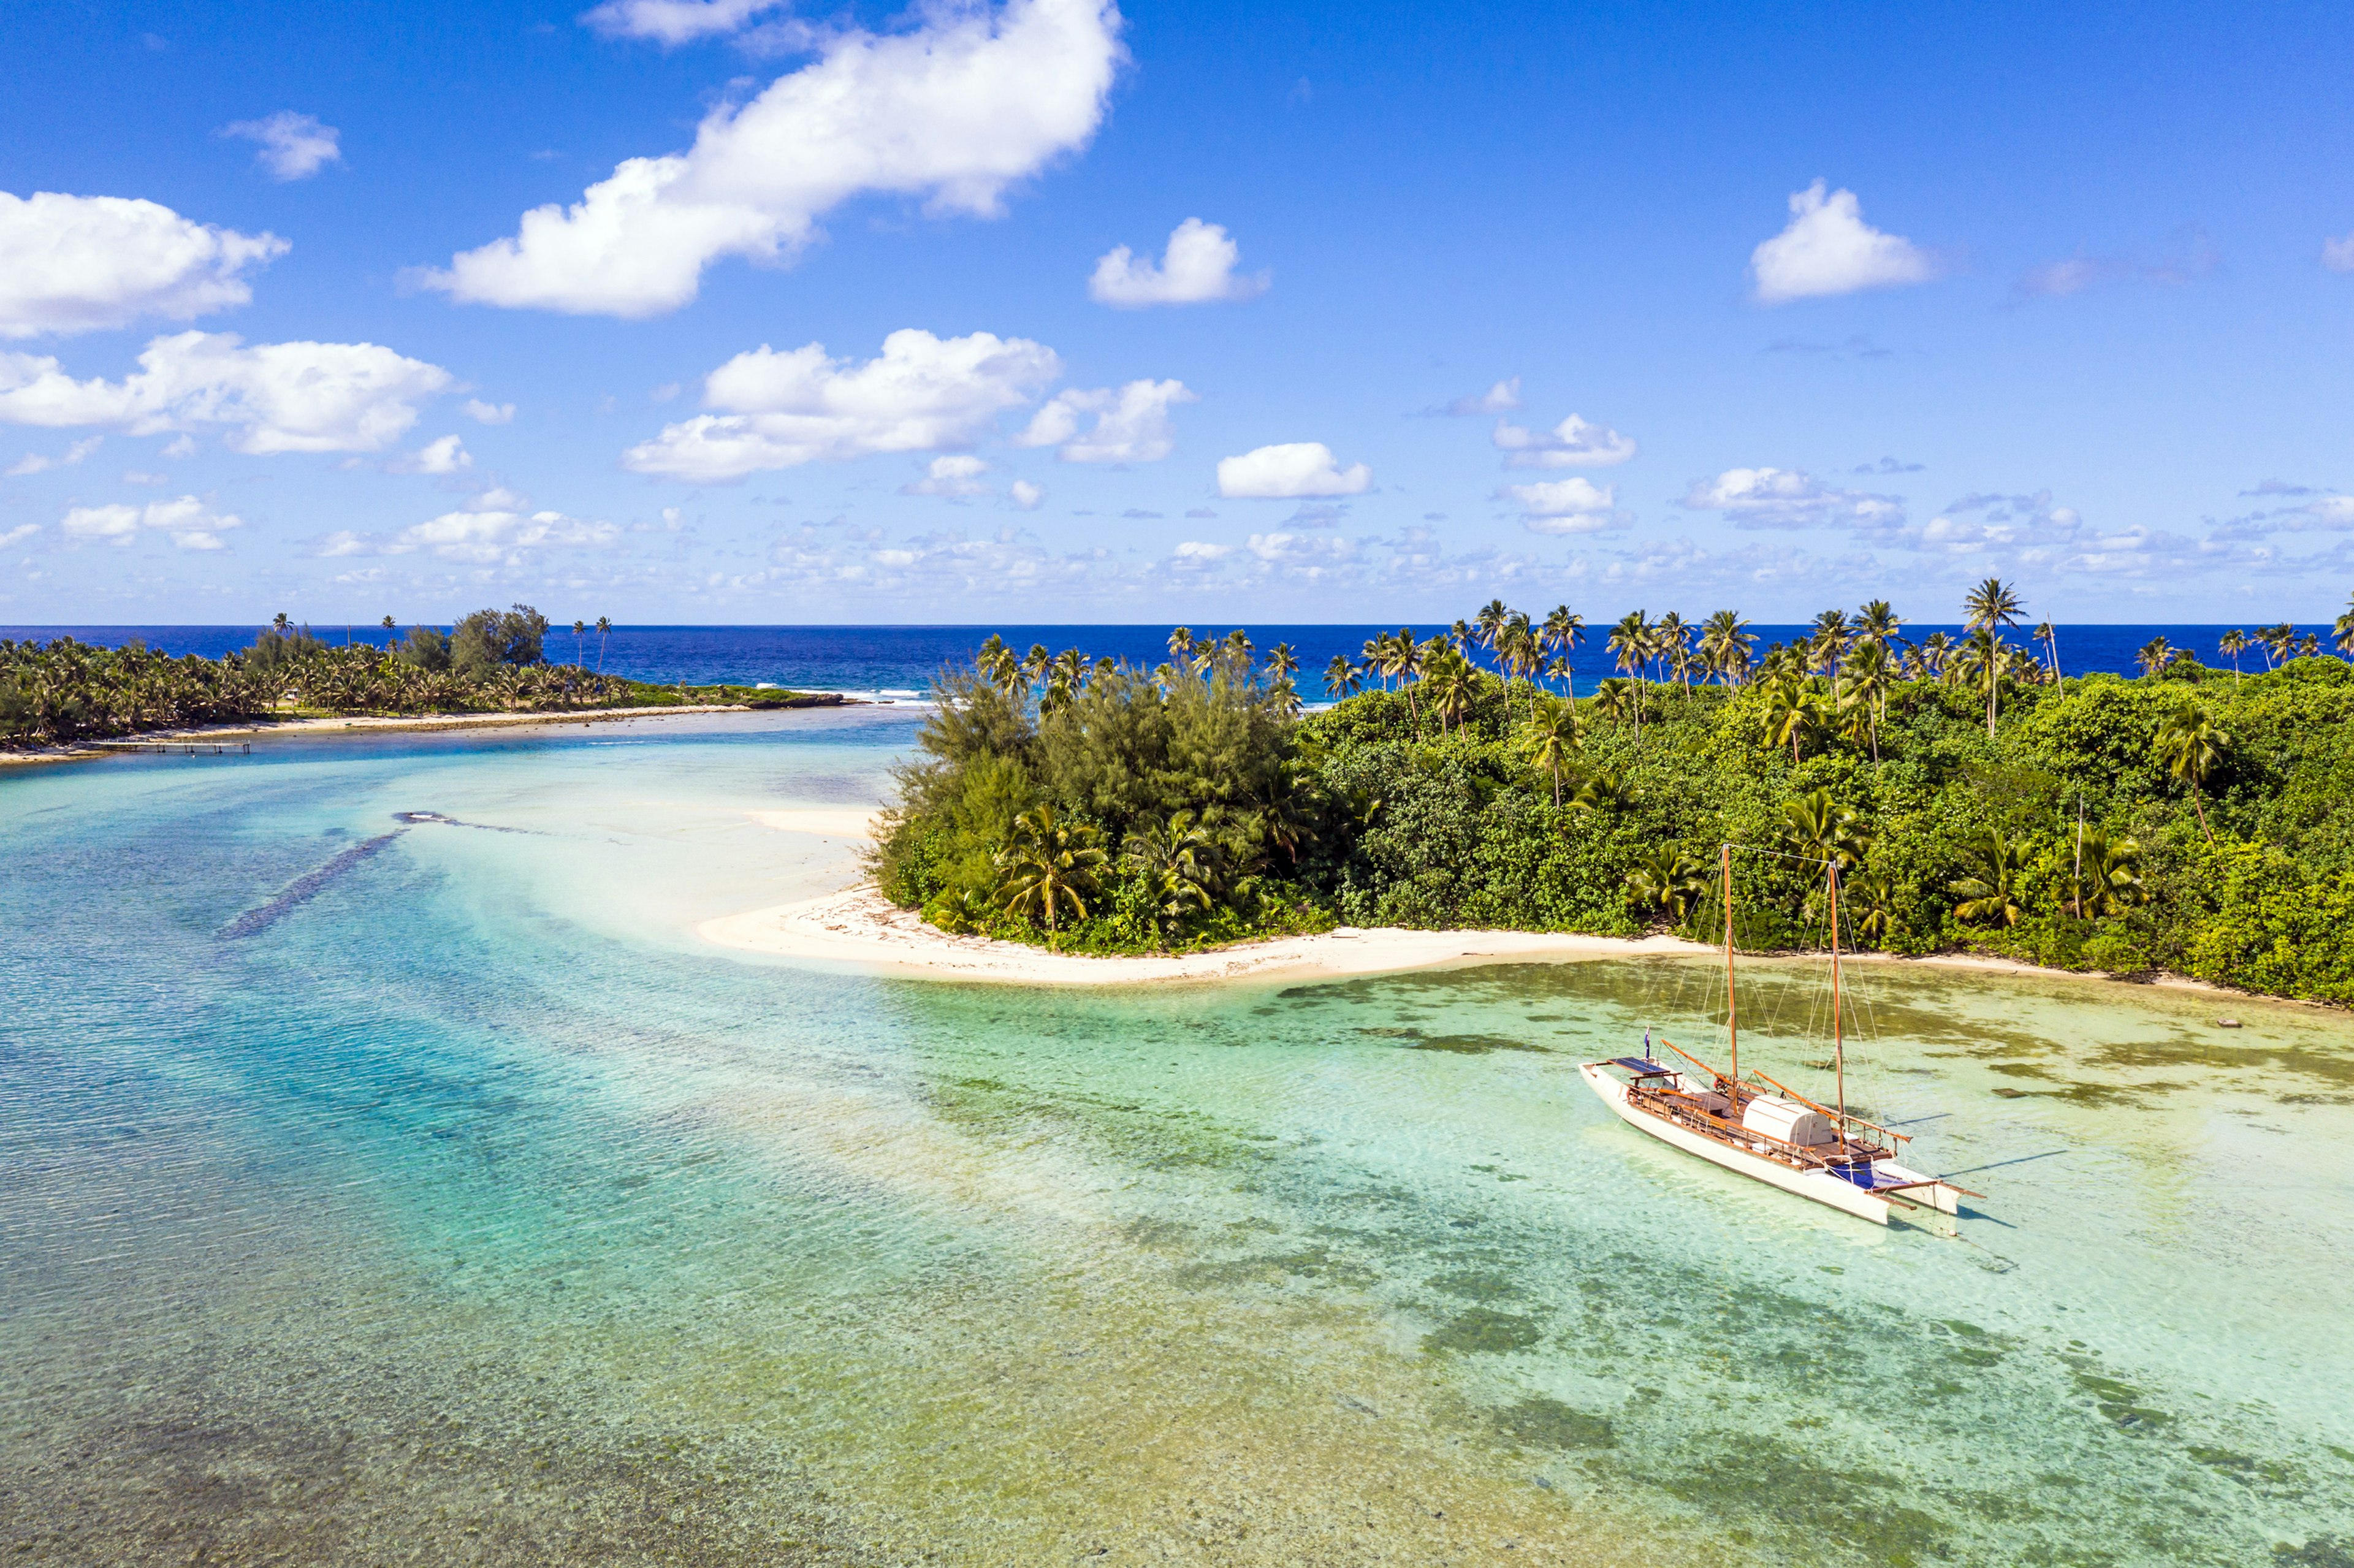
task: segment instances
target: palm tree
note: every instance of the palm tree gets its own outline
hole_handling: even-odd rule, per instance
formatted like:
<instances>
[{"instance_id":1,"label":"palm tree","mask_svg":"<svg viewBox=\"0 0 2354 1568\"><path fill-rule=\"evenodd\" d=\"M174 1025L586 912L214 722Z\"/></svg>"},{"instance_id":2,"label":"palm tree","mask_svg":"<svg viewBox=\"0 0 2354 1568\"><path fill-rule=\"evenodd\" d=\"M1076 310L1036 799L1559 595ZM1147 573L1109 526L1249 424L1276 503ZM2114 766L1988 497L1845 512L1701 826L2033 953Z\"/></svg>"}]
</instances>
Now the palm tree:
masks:
<instances>
[{"instance_id":1,"label":"palm tree","mask_svg":"<svg viewBox=\"0 0 2354 1568\"><path fill-rule=\"evenodd\" d=\"M1808 660L1811 667L1836 679L1836 672L1850 642L1851 634L1843 610L1834 609L1819 613L1807 643Z\"/></svg>"},{"instance_id":2,"label":"palm tree","mask_svg":"<svg viewBox=\"0 0 2354 1568\"><path fill-rule=\"evenodd\" d=\"M1532 712L1538 694L1537 679L1544 672L1546 661L1544 638L1525 615L1516 612L1501 635L1501 653L1510 674L1529 683Z\"/></svg>"},{"instance_id":3,"label":"palm tree","mask_svg":"<svg viewBox=\"0 0 2354 1568\"><path fill-rule=\"evenodd\" d=\"M1479 641L1492 649L1511 613L1500 599L1491 599L1488 605L1479 610L1475 619Z\"/></svg>"},{"instance_id":4,"label":"palm tree","mask_svg":"<svg viewBox=\"0 0 2354 1568\"><path fill-rule=\"evenodd\" d=\"M2218 644L2219 652L2231 661L2233 669L2235 691L2239 684L2241 675L2240 658L2250 645L2250 639L2244 631L2239 629L2232 629L2225 633Z\"/></svg>"},{"instance_id":5,"label":"palm tree","mask_svg":"<svg viewBox=\"0 0 2354 1568\"><path fill-rule=\"evenodd\" d=\"M2143 678L2156 678L2179 659L2180 652L2173 647L2162 633L2143 645L2136 655Z\"/></svg>"},{"instance_id":6,"label":"palm tree","mask_svg":"<svg viewBox=\"0 0 2354 1568\"><path fill-rule=\"evenodd\" d=\"M1540 650L1554 655L1547 673L1568 678L1569 682L1568 694L1574 698L1574 679L1567 656L1584 642L1585 627L1584 618L1570 611L1566 606L1557 605L1546 617L1540 633Z\"/></svg>"},{"instance_id":7,"label":"palm tree","mask_svg":"<svg viewBox=\"0 0 2354 1568\"><path fill-rule=\"evenodd\" d=\"M1129 834L1123 846L1122 864L1138 875L1150 901L1150 915L1155 929L1165 944L1168 928L1191 915L1206 914L1213 906L1225 867L1225 857L1219 844L1193 812L1179 810L1164 822L1146 821Z\"/></svg>"},{"instance_id":8,"label":"palm tree","mask_svg":"<svg viewBox=\"0 0 2354 1568\"><path fill-rule=\"evenodd\" d=\"M2354 661L2354 596L2349 596L2349 608L2337 618L2333 627L2335 649L2343 656Z\"/></svg>"},{"instance_id":9,"label":"palm tree","mask_svg":"<svg viewBox=\"0 0 2354 1568\"><path fill-rule=\"evenodd\" d=\"M1631 676L1634 682L1636 737L1640 739L1642 670L1652 655L1652 630L1646 612L1639 609L1630 612L1613 627L1606 643L1619 669Z\"/></svg>"},{"instance_id":10,"label":"palm tree","mask_svg":"<svg viewBox=\"0 0 2354 1568\"><path fill-rule=\"evenodd\" d=\"M1562 776L1564 765L1582 742L1583 725L1574 702L1548 695L1538 702L1522 730L1522 748L1534 767L1551 775L1554 808L1562 806Z\"/></svg>"},{"instance_id":11,"label":"palm tree","mask_svg":"<svg viewBox=\"0 0 2354 1568\"><path fill-rule=\"evenodd\" d=\"M1895 887L1885 872L1861 872L1857 876L1841 878L1843 926L1859 945L1868 942L1875 946L1885 940L1893 924Z\"/></svg>"},{"instance_id":12,"label":"palm tree","mask_svg":"<svg viewBox=\"0 0 2354 1568\"><path fill-rule=\"evenodd\" d=\"M1477 697L1479 675L1475 666L1464 656L1448 649L1437 654L1426 668L1433 689L1434 708L1441 719L1443 735L1451 718L1458 729Z\"/></svg>"},{"instance_id":13,"label":"palm tree","mask_svg":"<svg viewBox=\"0 0 2354 1568\"><path fill-rule=\"evenodd\" d=\"M1694 904L1709 891L1712 884L1702 864L1670 844L1660 844L1646 853L1625 877L1626 885L1634 902L1642 908L1666 915L1671 926L1683 924Z\"/></svg>"},{"instance_id":14,"label":"palm tree","mask_svg":"<svg viewBox=\"0 0 2354 1568\"><path fill-rule=\"evenodd\" d=\"M1653 629L1654 649L1665 659L1670 677L1680 679L1686 693L1690 691L1690 666L1687 656L1693 630L1676 611L1664 612Z\"/></svg>"},{"instance_id":15,"label":"palm tree","mask_svg":"<svg viewBox=\"0 0 2354 1568\"><path fill-rule=\"evenodd\" d=\"M1383 641L1377 666L1384 676L1396 679L1408 695L1410 710L1417 735L1419 731L1418 706L1409 682L1422 668L1421 651L1409 628L1401 628L1394 637Z\"/></svg>"},{"instance_id":16,"label":"palm tree","mask_svg":"<svg viewBox=\"0 0 2354 1568\"><path fill-rule=\"evenodd\" d=\"M1596 716L1613 721L1622 721L1632 717L1635 700L1631 683L1622 677L1607 677L1597 683L1592 704Z\"/></svg>"},{"instance_id":17,"label":"palm tree","mask_svg":"<svg viewBox=\"0 0 2354 1568\"><path fill-rule=\"evenodd\" d=\"M1965 598L1966 629L1983 634L1988 643L1999 642L2001 628L2015 626L2024 611L2015 591L1998 578L1989 576ZM1994 735L1999 708L2000 662L1989 647L1983 659L1988 701L1988 734Z\"/></svg>"},{"instance_id":18,"label":"palm tree","mask_svg":"<svg viewBox=\"0 0 2354 1568\"><path fill-rule=\"evenodd\" d=\"M576 636L576 667L585 664L585 646L584 640L587 628L585 620L577 618L572 629Z\"/></svg>"},{"instance_id":19,"label":"palm tree","mask_svg":"<svg viewBox=\"0 0 2354 1568\"><path fill-rule=\"evenodd\" d=\"M1802 760L1802 745L1827 727L1830 714L1829 705L1820 692L1797 675L1776 676L1765 683L1763 694L1766 705L1759 718L1765 743L1772 747L1789 745L1794 767Z\"/></svg>"},{"instance_id":20,"label":"palm tree","mask_svg":"<svg viewBox=\"0 0 2354 1568\"><path fill-rule=\"evenodd\" d=\"M1573 809L1585 812L1614 815L1632 803L1633 796L1621 773L1614 769L1599 769L1584 777L1567 802Z\"/></svg>"},{"instance_id":21,"label":"palm tree","mask_svg":"<svg viewBox=\"0 0 2354 1568\"><path fill-rule=\"evenodd\" d=\"M1964 921L1994 920L2008 927L2015 926L2023 913L2019 902L2019 885L2026 865L2025 850L2006 841L1998 830L1988 829L1974 842L1972 874L1949 885L1947 891L1959 896L1955 914Z\"/></svg>"},{"instance_id":22,"label":"palm tree","mask_svg":"<svg viewBox=\"0 0 2354 1568\"><path fill-rule=\"evenodd\" d=\"M2129 836L2112 837L2096 828L2084 832L2072 876L2072 897L2079 919L2089 910L2093 916L2118 913L2122 908L2148 902L2149 893L2139 874L2142 853L2137 842Z\"/></svg>"},{"instance_id":23,"label":"palm tree","mask_svg":"<svg viewBox=\"0 0 2354 1568\"><path fill-rule=\"evenodd\" d=\"M1922 641L1914 656L1923 676L1932 680L1941 680L1952 657L1954 644L1946 633L1940 631L1932 633Z\"/></svg>"},{"instance_id":24,"label":"palm tree","mask_svg":"<svg viewBox=\"0 0 2354 1568\"><path fill-rule=\"evenodd\" d=\"M1878 730L1884 718L1885 702L1893 684L1893 662L1884 642L1860 640L1850 651L1843 666L1848 702L1860 705L1867 718L1870 744L1874 763L1879 764Z\"/></svg>"},{"instance_id":25,"label":"palm tree","mask_svg":"<svg viewBox=\"0 0 2354 1568\"><path fill-rule=\"evenodd\" d=\"M382 618L380 624L387 635L386 652L389 652L393 646L393 634L396 629L395 618L388 614Z\"/></svg>"},{"instance_id":26,"label":"palm tree","mask_svg":"<svg viewBox=\"0 0 2354 1568\"><path fill-rule=\"evenodd\" d=\"M1747 631L1749 624L1730 609L1712 612L1702 628L1698 647L1709 670L1729 685L1740 685L1747 673L1756 639Z\"/></svg>"},{"instance_id":27,"label":"palm tree","mask_svg":"<svg viewBox=\"0 0 2354 1568\"><path fill-rule=\"evenodd\" d=\"M2297 641L2297 656L2307 658L2314 657L2319 653L2321 645L2319 633L2308 631Z\"/></svg>"},{"instance_id":28,"label":"palm tree","mask_svg":"<svg viewBox=\"0 0 2354 1568\"><path fill-rule=\"evenodd\" d=\"M1051 946L1064 910L1082 920L1088 915L1087 899L1095 896L1098 888L1097 873L1108 858L1097 843L1097 831L1088 824L1058 821L1051 804L1043 803L1016 817L1007 845L994 858L1000 874L996 891L1001 905L1019 916L1038 912L1047 930Z\"/></svg>"},{"instance_id":29,"label":"palm tree","mask_svg":"<svg viewBox=\"0 0 2354 1568\"><path fill-rule=\"evenodd\" d=\"M2268 670L2285 662L2291 658L2296 633L2292 623L2285 621L2261 630L2255 635L2266 652Z\"/></svg>"},{"instance_id":30,"label":"palm tree","mask_svg":"<svg viewBox=\"0 0 2354 1568\"><path fill-rule=\"evenodd\" d=\"M1336 653L1327 664L1324 673L1326 690L1338 700L1351 695L1363 688L1363 674L1360 668L1344 654Z\"/></svg>"},{"instance_id":31,"label":"palm tree","mask_svg":"<svg viewBox=\"0 0 2354 1568\"><path fill-rule=\"evenodd\" d=\"M2163 720L2153 739L2153 749L2171 777L2189 787L2202 831L2212 843L2213 836L2204 814L2200 790L2221 764L2231 744L2231 736L2214 725L2211 712L2194 699L2186 699Z\"/></svg>"},{"instance_id":32,"label":"palm tree","mask_svg":"<svg viewBox=\"0 0 2354 1568\"><path fill-rule=\"evenodd\" d=\"M287 612L281 611L276 614L273 620L273 630L282 638L291 632L291 618Z\"/></svg>"},{"instance_id":33,"label":"palm tree","mask_svg":"<svg viewBox=\"0 0 2354 1568\"><path fill-rule=\"evenodd\" d=\"M1889 602L1883 599L1874 599L1862 606L1850 628L1853 638L1858 643L1872 643L1884 648L1901 640L1901 630L1904 622L1896 615Z\"/></svg>"},{"instance_id":34,"label":"palm tree","mask_svg":"<svg viewBox=\"0 0 2354 1568\"><path fill-rule=\"evenodd\" d=\"M2056 682L2061 676L2056 647L2056 626L2047 618L2038 624L2031 635L2032 641L2042 649L2052 679Z\"/></svg>"},{"instance_id":35,"label":"palm tree","mask_svg":"<svg viewBox=\"0 0 2354 1568\"><path fill-rule=\"evenodd\" d=\"M600 637L600 653L598 673L601 674L606 645L612 629L612 625L609 618L600 615L594 626Z\"/></svg>"},{"instance_id":36,"label":"palm tree","mask_svg":"<svg viewBox=\"0 0 2354 1568\"><path fill-rule=\"evenodd\" d=\"M1843 870L1858 864L1870 848L1871 838L1859 825L1859 814L1852 809L1834 801L1828 789L1819 789L1785 803L1781 841L1802 857L1836 864Z\"/></svg>"}]
</instances>

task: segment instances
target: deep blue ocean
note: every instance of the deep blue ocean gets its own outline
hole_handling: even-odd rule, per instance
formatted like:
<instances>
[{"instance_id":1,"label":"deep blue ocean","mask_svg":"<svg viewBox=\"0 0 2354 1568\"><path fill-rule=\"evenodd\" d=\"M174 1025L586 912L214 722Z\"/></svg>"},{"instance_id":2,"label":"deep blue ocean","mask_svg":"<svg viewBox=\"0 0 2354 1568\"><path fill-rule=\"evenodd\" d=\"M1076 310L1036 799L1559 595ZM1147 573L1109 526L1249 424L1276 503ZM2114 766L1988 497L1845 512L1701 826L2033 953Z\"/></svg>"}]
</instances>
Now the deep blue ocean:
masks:
<instances>
[{"instance_id":1,"label":"deep blue ocean","mask_svg":"<svg viewBox=\"0 0 2354 1568\"><path fill-rule=\"evenodd\" d=\"M923 693L942 666L963 661L992 630L1023 652L1034 643L1150 665L1167 658L1167 625L1013 625L944 626L619 626L602 644L593 630L576 646L569 630L552 630L545 651L551 661L579 660L592 667L650 683L741 683L866 694ZM2063 672L2136 673L2135 652L2159 634L2213 665L2224 663L2215 646L2227 627L2217 625L2084 624L2059 627L2058 648ZM63 636L111 647L136 637L167 654L216 656L251 644L258 629L249 626L0 626L0 638L45 640ZM1310 702L1327 698L1320 673L1335 652L1359 657L1368 637L1397 628L1369 625L1250 624L1245 628L1258 650L1287 641L1299 658L1300 694ZM1597 629L1571 660L1580 687L1616 672ZM384 642L381 628L313 627L323 640ZM1805 634L1804 626L1758 625L1751 629L1764 645ZM1911 639L1941 630L1958 637L1962 628L1922 623L1905 628ZM1230 627L1204 622L1193 628L1197 636L1223 635ZM2251 671L2264 668L2263 653L2252 650L2242 661ZM1443 629L1439 623L1416 628L1421 637ZM2321 632L2327 644L2329 628L2299 627Z\"/></svg>"}]
</instances>

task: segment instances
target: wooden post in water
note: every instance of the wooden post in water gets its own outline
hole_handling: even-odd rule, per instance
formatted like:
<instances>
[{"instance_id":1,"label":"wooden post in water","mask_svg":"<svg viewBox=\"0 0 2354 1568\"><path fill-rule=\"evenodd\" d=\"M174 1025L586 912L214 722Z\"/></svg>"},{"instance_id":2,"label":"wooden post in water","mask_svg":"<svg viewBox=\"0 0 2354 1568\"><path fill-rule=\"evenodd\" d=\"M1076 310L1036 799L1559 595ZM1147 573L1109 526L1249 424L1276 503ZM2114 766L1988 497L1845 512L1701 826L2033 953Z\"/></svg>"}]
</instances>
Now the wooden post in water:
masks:
<instances>
[{"instance_id":1,"label":"wooden post in water","mask_svg":"<svg viewBox=\"0 0 2354 1568\"><path fill-rule=\"evenodd\" d=\"M1728 841L1721 845L1721 860L1724 924L1725 961L1726 965L1728 1042L1731 1054L1732 1109L1736 1122L1740 1116L1738 1084L1737 1017L1734 992L1733 911L1731 882L1731 846Z\"/></svg>"}]
</instances>

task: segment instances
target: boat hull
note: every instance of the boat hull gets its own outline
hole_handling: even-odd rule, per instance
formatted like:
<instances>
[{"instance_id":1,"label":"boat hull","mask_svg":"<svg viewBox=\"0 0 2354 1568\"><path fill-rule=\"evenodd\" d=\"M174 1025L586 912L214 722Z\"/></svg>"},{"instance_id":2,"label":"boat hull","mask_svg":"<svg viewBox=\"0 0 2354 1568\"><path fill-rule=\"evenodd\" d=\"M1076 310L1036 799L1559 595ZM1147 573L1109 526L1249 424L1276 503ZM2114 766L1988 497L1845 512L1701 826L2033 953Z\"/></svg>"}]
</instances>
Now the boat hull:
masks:
<instances>
[{"instance_id":1,"label":"boat hull","mask_svg":"<svg viewBox=\"0 0 2354 1568\"><path fill-rule=\"evenodd\" d=\"M1882 1226L1898 1221L1948 1235L1955 1234L1959 1196L1955 1189L1886 1160L1874 1162L1874 1184L1921 1182L1900 1193L1881 1193L1824 1171L1796 1169L1778 1160L1714 1140L1640 1108L1628 1093L1628 1086L1604 1071L1602 1063L1583 1065L1580 1072L1595 1093L1626 1123L1661 1141L1726 1169Z\"/></svg>"}]
</instances>

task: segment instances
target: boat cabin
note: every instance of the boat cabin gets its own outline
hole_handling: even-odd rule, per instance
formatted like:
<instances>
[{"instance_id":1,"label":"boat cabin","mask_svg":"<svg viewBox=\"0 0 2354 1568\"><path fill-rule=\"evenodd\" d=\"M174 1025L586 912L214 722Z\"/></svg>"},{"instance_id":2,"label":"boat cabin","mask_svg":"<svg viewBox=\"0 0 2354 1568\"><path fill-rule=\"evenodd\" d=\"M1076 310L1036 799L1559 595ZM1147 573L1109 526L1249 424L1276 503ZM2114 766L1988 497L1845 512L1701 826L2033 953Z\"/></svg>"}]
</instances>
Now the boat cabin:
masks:
<instances>
[{"instance_id":1,"label":"boat cabin","mask_svg":"<svg viewBox=\"0 0 2354 1568\"><path fill-rule=\"evenodd\" d=\"M1788 1144L1808 1148L1829 1145L1838 1139L1829 1117L1795 1101L1776 1097L1761 1096L1748 1101L1741 1121L1744 1130L1759 1133Z\"/></svg>"}]
</instances>

